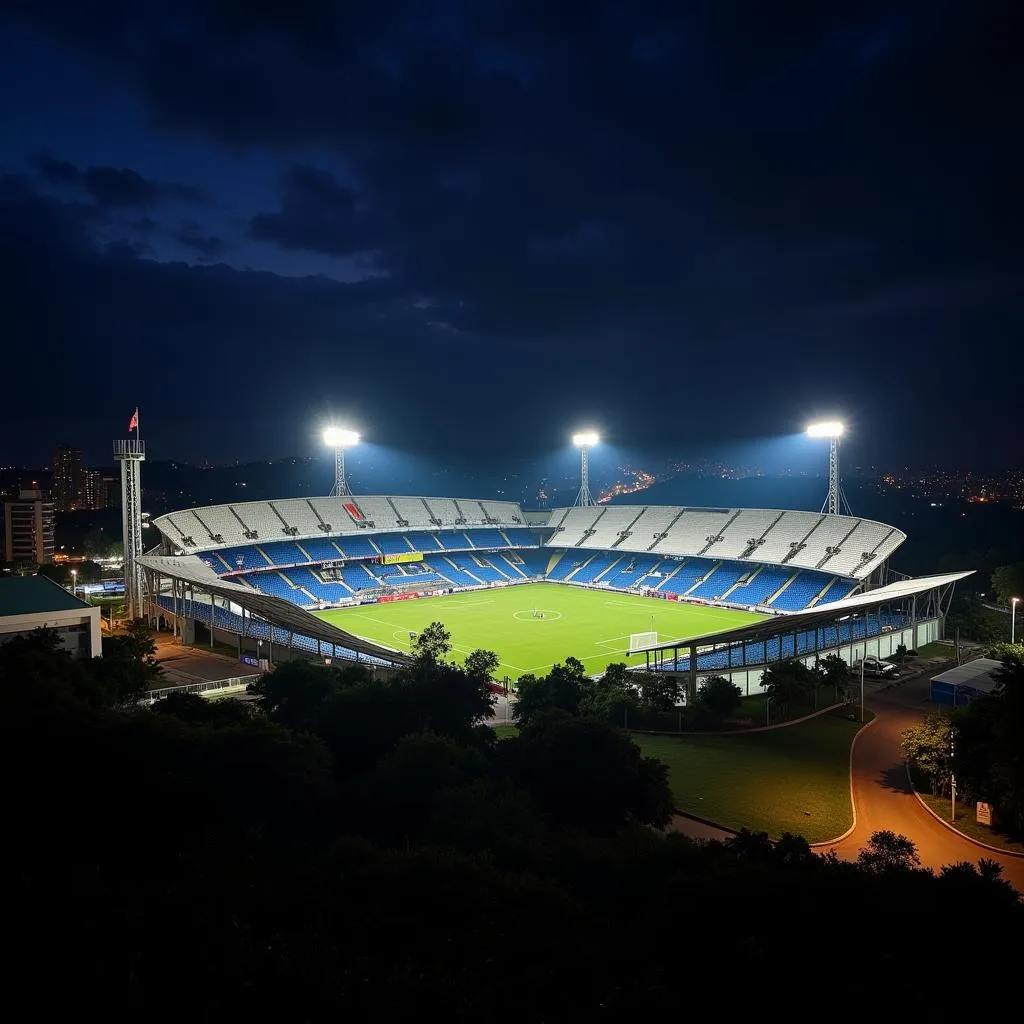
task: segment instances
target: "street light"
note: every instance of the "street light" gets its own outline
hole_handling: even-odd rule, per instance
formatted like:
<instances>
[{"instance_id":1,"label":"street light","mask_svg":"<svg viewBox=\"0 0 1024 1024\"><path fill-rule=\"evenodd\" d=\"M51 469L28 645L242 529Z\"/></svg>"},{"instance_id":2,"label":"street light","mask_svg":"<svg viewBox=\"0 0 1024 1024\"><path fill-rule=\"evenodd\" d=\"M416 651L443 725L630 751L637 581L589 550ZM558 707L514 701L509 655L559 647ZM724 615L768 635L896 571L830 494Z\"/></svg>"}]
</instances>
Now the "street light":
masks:
<instances>
[{"instance_id":1,"label":"street light","mask_svg":"<svg viewBox=\"0 0 1024 1024\"><path fill-rule=\"evenodd\" d=\"M1011 645L1015 644L1015 626L1016 606L1021 601L1020 597L1011 597Z\"/></svg>"},{"instance_id":2,"label":"street light","mask_svg":"<svg viewBox=\"0 0 1024 1024\"><path fill-rule=\"evenodd\" d=\"M77 596L77 570L72 568L71 573L73 580L73 596Z\"/></svg>"},{"instance_id":3,"label":"street light","mask_svg":"<svg viewBox=\"0 0 1024 1024\"><path fill-rule=\"evenodd\" d=\"M829 487L826 500L821 509L822 513L839 514L842 507L849 513L848 504L841 490L839 476L839 441L846 431L843 422L833 420L812 423L807 428L806 433L809 438L823 438L829 440Z\"/></svg>"},{"instance_id":4,"label":"street light","mask_svg":"<svg viewBox=\"0 0 1024 1024\"><path fill-rule=\"evenodd\" d=\"M589 449L601 442L598 433L591 431L576 432L572 438L573 444L580 449L581 457L581 486L575 504L580 507L593 506L595 502L589 489L588 456Z\"/></svg>"},{"instance_id":5,"label":"street light","mask_svg":"<svg viewBox=\"0 0 1024 1024\"><path fill-rule=\"evenodd\" d=\"M334 485L329 496L342 497L350 494L345 474L344 455L345 449L356 446L360 443L360 435L355 431L335 426L327 426L323 432L323 442L329 447L333 448L335 453L335 472Z\"/></svg>"}]
</instances>

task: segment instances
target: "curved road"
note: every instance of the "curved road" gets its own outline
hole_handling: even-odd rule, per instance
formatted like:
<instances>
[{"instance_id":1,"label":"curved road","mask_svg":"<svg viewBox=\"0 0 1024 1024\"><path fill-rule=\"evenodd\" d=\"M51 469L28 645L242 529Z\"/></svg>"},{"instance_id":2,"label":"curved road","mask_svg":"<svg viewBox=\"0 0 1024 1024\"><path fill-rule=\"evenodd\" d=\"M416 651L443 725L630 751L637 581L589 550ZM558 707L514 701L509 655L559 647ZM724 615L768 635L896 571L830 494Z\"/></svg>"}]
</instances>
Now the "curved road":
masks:
<instances>
[{"instance_id":1,"label":"curved road","mask_svg":"<svg viewBox=\"0 0 1024 1024\"><path fill-rule=\"evenodd\" d=\"M907 836L916 844L922 866L937 870L944 865L962 861L976 862L983 857L1002 864L1003 874L1020 892L1024 892L1024 858L985 849L961 837L937 821L920 803L912 791L907 778L900 742L900 731L920 721L928 709L928 679L919 676L889 690L877 689L865 702L876 717L857 737L852 757L852 787L857 823L852 833L837 843L815 847L816 852L834 850L841 859L855 860L873 832L885 829ZM670 826L695 839L726 838L728 833L677 815Z\"/></svg>"}]
</instances>

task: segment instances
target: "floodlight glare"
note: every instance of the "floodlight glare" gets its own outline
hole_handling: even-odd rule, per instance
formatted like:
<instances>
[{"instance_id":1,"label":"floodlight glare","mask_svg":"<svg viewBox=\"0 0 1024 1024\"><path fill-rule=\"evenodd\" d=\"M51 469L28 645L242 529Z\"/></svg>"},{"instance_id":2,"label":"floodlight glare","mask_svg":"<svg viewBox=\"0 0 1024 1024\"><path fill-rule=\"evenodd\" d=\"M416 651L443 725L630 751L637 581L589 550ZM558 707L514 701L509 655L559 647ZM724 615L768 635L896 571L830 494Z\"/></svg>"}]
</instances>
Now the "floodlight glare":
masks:
<instances>
[{"instance_id":1,"label":"floodlight glare","mask_svg":"<svg viewBox=\"0 0 1024 1024\"><path fill-rule=\"evenodd\" d=\"M598 444L600 440L599 436L596 432L590 431L579 432L574 434L572 439L575 446L580 447L592 447Z\"/></svg>"},{"instance_id":2,"label":"floodlight glare","mask_svg":"<svg viewBox=\"0 0 1024 1024\"><path fill-rule=\"evenodd\" d=\"M357 432L335 426L327 426L323 432L323 440L326 445L333 448L335 452L335 478L331 496L345 496L350 494L345 474L344 455L345 449L359 444L360 436Z\"/></svg>"},{"instance_id":3,"label":"floodlight glare","mask_svg":"<svg viewBox=\"0 0 1024 1024\"><path fill-rule=\"evenodd\" d=\"M576 506L590 506L595 504L594 500L589 488L588 457L588 449L600 443L600 436L593 430L574 433L572 437L573 444L580 449L581 463L581 487L575 503Z\"/></svg>"},{"instance_id":4,"label":"floodlight glare","mask_svg":"<svg viewBox=\"0 0 1024 1024\"><path fill-rule=\"evenodd\" d=\"M354 431L333 426L329 426L323 430L323 440L326 445L333 448L350 447L360 444L360 435Z\"/></svg>"},{"instance_id":5,"label":"floodlight glare","mask_svg":"<svg viewBox=\"0 0 1024 1024\"><path fill-rule=\"evenodd\" d=\"M823 421L810 424L807 428L807 436L814 438L837 438L843 436L845 429L844 424L839 421Z\"/></svg>"}]
</instances>

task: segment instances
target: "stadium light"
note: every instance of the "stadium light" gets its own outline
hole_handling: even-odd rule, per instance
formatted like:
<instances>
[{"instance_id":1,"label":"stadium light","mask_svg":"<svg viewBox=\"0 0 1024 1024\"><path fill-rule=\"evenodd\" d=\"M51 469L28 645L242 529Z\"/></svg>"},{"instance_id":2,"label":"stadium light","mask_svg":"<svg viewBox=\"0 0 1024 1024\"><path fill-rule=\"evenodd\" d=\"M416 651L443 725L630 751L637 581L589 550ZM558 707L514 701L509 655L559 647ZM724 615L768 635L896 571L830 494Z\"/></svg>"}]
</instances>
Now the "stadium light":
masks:
<instances>
[{"instance_id":1,"label":"stadium light","mask_svg":"<svg viewBox=\"0 0 1024 1024\"><path fill-rule=\"evenodd\" d=\"M341 497L351 494L349 489L345 473L344 454L346 448L354 447L360 443L360 436L357 432L347 429L334 426L327 426L323 432L323 440L326 445L334 449L335 455L335 472L334 485L329 496Z\"/></svg>"},{"instance_id":2,"label":"stadium light","mask_svg":"<svg viewBox=\"0 0 1024 1024\"><path fill-rule=\"evenodd\" d=\"M849 505L841 488L839 474L839 441L845 432L845 425L840 421L832 420L812 423L806 428L807 437L828 439L829 443L829 484L828 493L821 509L822 513L839 514L843 511L850 515Z\"/></svg>"},{"instance_id":3,"label":"stadium light","mask_svg":"<svg viewBox=\"0 0 1024 1024\"><path fill-rule=\"evenodd\" d=\"M580 449L581 459L581 486L574 506L580 507L593 506L595 502L591 494L589 487L588 454L590 448L600 443L600 436L595 431L583 431L572 434L573 444Z\"/></svg>"}]
</instances>

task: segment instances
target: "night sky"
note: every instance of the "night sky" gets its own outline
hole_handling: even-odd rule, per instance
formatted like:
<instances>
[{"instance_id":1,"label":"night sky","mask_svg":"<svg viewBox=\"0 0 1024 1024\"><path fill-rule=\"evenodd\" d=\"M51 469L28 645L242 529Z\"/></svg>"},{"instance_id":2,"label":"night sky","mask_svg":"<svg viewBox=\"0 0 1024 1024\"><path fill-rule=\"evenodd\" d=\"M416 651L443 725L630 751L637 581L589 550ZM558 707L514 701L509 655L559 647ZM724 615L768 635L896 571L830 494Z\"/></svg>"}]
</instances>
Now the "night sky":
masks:
<instances>
[{"instance_id":1,"label":"night sky","mask_svg":"<svg viewBox=\"0 0 1024 1024\"><path fill-rule=\"evenodd\" d=\"M442 460L449 454L526 456L559 447L573 428L594 425L631 451L790 435L820 413L850 418L860 455L877 463L1019 464L1024 413L1024 283L1019 2L777 0L368 0L8 0L0 17L0 321L5 385L0 420L0 461L45 461L56 442L78 442L99 463L140 405L144 436L157 457L221 462L316 452L318 425L331 416L360 428L373 442Z\"/></svg>"}]
</instances>

